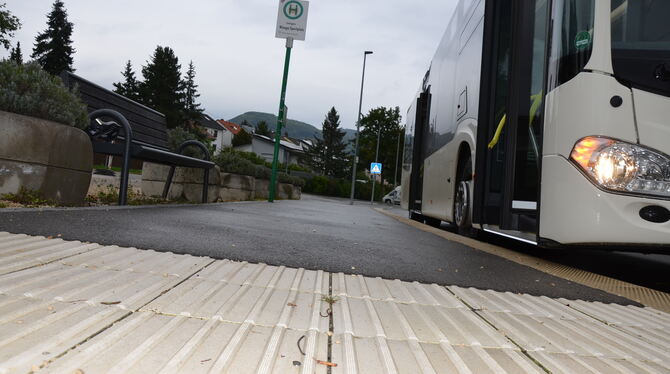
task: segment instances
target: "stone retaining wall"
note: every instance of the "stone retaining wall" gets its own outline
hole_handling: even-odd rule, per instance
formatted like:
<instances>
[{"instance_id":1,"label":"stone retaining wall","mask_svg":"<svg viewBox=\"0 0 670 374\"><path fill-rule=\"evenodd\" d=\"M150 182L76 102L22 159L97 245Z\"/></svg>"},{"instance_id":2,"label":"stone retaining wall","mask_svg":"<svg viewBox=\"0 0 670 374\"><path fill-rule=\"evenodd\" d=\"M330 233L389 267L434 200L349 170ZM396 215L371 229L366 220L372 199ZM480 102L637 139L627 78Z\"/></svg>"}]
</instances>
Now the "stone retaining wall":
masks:
<instances>
[{"instance_id":1,"label":"stone retaining wall","mask_svg":"<svg viewBox=\"0 0 670 374\"><path fill-rule=\"evenodd\" d=\"M268 198L269 181L248 176L221 172L219 166L214 167L209 174L208 202L225 201L242 201ZM175 172L172 185L168 194L169 199L185 199L192 202L200 202L202 195L203 169L184 168L178 167ZM142 171L142 194L149 196L161 196L169 170L169 166L154 164L145 161ZM277 199L301 199L301 188L290 184L277 183Z\"/></svg>"}]
</instances>

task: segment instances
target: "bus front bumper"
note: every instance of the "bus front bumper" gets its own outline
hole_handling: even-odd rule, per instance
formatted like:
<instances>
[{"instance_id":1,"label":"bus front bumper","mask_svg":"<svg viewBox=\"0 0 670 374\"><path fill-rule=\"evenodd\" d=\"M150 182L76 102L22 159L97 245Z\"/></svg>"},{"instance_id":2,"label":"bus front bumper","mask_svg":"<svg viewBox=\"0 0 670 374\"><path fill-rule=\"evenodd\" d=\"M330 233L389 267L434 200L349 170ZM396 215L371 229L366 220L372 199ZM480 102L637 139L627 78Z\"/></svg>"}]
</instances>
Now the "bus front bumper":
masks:
<instances>
[{"instance_id":1,"label":"bus front bumper","mask_svg":"<svg viewBox=\"0 0 670 374\"><path fill-rule=\"evenodd\" d=\"M670 221L662 223L653 223L640 217L640 209L649 206L659 206L670 210L670 201L606 192L598 188L585 177L576 167L562 156L552 155L543 157L542 170L540 217L540 238L562 244L597 245L613 246L624 245L629 250L635 250L634 246L638 245L641 252L653 247L657 251L670 253Z\"/></svg>"}]
</instances>

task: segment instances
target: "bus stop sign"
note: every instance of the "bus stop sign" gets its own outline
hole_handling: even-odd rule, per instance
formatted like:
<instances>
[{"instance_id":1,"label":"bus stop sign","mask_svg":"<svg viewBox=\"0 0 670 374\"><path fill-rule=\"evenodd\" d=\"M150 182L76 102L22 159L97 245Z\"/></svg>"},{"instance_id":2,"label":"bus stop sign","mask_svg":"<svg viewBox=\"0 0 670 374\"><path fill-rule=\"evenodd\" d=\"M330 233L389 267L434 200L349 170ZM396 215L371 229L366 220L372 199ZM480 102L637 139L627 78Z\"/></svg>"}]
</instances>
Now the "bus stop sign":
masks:
<instances>
[{"instance_id":1,"label":"bus stop sign","mask_svg":"<svg viewBox=\"0 0 670 374\"><path fill-rule=\"evenodd\" d=\"M276 33L276 38L290 38L303 41L305 41L307 18L309 3L308 1L296 0L280 0L279 4Z\"/></svg>"},{"instance_id":2,"label":"bus stop sign","mask_svg":"<svg viewBox=\"0 0 670 374\"><path fill-rule=\"evenodd\" d=\"M381 174L382 170L382 163L371 163L370 172L372 174Z\"/></svg>"}]
</instances>

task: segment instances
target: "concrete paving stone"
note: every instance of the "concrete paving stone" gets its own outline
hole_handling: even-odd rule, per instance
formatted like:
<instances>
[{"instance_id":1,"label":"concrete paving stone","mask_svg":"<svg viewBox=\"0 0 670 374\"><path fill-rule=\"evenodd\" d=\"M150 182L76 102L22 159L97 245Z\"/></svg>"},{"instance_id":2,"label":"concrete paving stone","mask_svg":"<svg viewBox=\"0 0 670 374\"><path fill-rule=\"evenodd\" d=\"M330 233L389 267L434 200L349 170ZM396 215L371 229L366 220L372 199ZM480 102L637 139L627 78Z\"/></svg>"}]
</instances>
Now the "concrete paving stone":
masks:
<instances>
[{"instance_id":1,"label":"concrete paving stone","mask_svg":"<svg viewBox=\"0 0 670 374\"><path fill-rule=\"evenodd\" d=\"M46 369L46 373L71 373L78 369L86 373L232 373L236 374L255 373L326 373L326 368L315 361L327 359L327 335L312 331L308 333L278 327L274 328L242 324L227 323L214 320L204 320L180 316L167 316L141 312L135 313L89 341L79 346ZM306 355L300 353L297 342L304 335L302 342Z\"/></svg>"},{"instance_id":2,"label":"concrete paving stone","mask_svg":"<svg viewBox=\"0 0 670 374\"><path fill-rule=\"evenodd\" d=\"M135 248L125 248L114 246L107 246L109 247L100 248L81 255L68 258L61 260L60 263L71 266L81 266L93 269L99 268L111 270L156 274L168 276L185 277L192 274L196 271L201 269L207 264L213 262L212 258L187 255L179 255L168 252L157 252L150 250L139 250Z\"/></svg>"},{"instance_id":3,"label":"concrete paving stone","mask_svg":"<svg viewBox=\"0 0 670 374\"><path fill-rule=\"evenodd\" d=\"M414 340L396 340L379 337L362 338L353 336L349 334L335 334L333 338L333 361L339 365L333 369L333 373L353 373L378 374L396 373L400 374L427 373L437 374L442 373L476 374L485 373L499 374L504 373L543 373L543 371L518 350L510 349L485 348L477 346L461 346L444 343L437 344L429 343L421 343Z\"/></svg>"},{"instance_id":4,"label":"concrete paving stone","mask_svg":"<svg viewBox=\"0 0 670 374\"><path fill-rule=\"evenodd\" d=\"M450 308L461 308L466 307L459 300L447 291L444 287L434 284L428 285L424 285L418 282L403 282L399 280L386 280L378 277L374 278L355 275L346 275L342 273L333 274L333 295L347 296L355 298L364 298L394 301L404 303L415 303L429 305L438 305Z\"/></svg>"},{"instance_id":5,"label":"concrete paving stone","mask_svg":"<svg viewBox=\"0 0 670 374\"><path fill-rule=\"evenodd\" d=\"M544 367L554 374L604 373L611 374L635 374L639 373L660 374L668 373L668 368L653 362L646 362L633 359L618 359L588 356L582 356L571 354L567 354L540 352L532 352L534 358L541 362Z\"/></svg>"},{"instance_id":6,"label":"concrete paving stone","mask_svg":"<svg viewBox=\"0 0 670 374\"><path fill-rule=\"evenodd\" d=\"M35 369L64 353L72 346L81 342L100 331L105 327L129 313L113 306L91 306L85 303L60 303L56 302L46 303L37 299L4 295L0 295L0 373L25 373Z\"/></svg>"},{"instance_id":7,"label":"concrete paving stone","mask_svg":"<svg viewBox=\"0 0 670 374\"><path fill-rule=\"evenodd\" d=\"M7 295L30 297L47 301L76 302L85 302L91 305L98 305L102 303L118 306L123 309L134 310L154 299L157 295L170 289L183 280L179 277L156 274L69 266L57 263L53 263L40 268L33 268L10 274L0 278L0 292Z\"/></svg>"},{"instance_id":8,"label":"concrete paving stone","mask_svg":"<svg viewBox=\"0 0 670 374\"><path fill-rule=\"evenodd\" d=\"M356 337L370 337L381 336L389 339L406 340L415 340L432 343L446 342L452 344L501 348L509 348L513 347L512 343L490 326L466 308L445 308L437 306L414 304L405 304L393 302L343 297L334 304L334 332L338 334L349 333Z\"/></svg>"},{"instance_id":9,"label":"concrete paving stone","mask_svg":"<svg viewBox=\"0 0 670 374\"><path fill-rule=\"evenodd\" d=\"M243 285L247 284L258 287L266 287L275 274L279 272L280 276L273 288L287 290L294 290L302 292L316 292L322 294L328 294L329 280L328 282L329 274L322 271L315 271L302 269L272 266L264 264L252 264L245 262L239 262L226 260L217 261L204 269L195 276L195 278L228 283L238 285ZM294 281L298 276L300 280L298 284L294 286Z\"/></svg>"},{"instance_id":10,"label":"concrete paving stone","mask_svg":"<svg viewBox=\"0 0 670 374\"><path fill-rule=\"evenodd\" d=\"M666 347L658 347L643 340L619 330L614 327L582 320L566 321L540 317L522 316L484 311L479 313L488 321L494 325L503 333L526 350L530 352L538 351L610 358L615 359L631 359L654 362L670 370L670 354Z\"/></svg>"},{"instance_id":11,"label":"concrete paving stone","mask_svg":"<svg viewBox=\"0 0 670 374\"><path fill-rule=\"evenodd\" d=\"M101 247L97 244L84 243L77 241L66 241L59 239L50 239L43 237L34 237L20 234L16 235L2 232L0 235L0 275L5 274L39 265L45 264L66 257L86 252Z\"/></svg>"},{"instance_id":12,"label":"concrete paving stone","mask_svg":"<svg viewBox=\"0 0 670 374\"><path fill-rule=\"evenodd\" d=\"M322 302L322 277L316 277L317 281L313 286L312 292L298 292L297 290L303 279L304 269L299 269L295 272L289 272L293 277L292 285L282 289L276 289L277 285L283 274L284 267L273 267L275 271L273 276L265 286L261 287L252 285L268 267L264 265L252 265L257 271L250 272L248 279L232 278L242 282L213 281L200 278L193 278L150 303L143 310L170 315L180 315L238 323L246 322L271 327L280 326L303 331L312 330L323 332L328 332L328 319L326 313L327 304ZM241 266L242 270L250 266Z\"/></svg>"}]
</instances>

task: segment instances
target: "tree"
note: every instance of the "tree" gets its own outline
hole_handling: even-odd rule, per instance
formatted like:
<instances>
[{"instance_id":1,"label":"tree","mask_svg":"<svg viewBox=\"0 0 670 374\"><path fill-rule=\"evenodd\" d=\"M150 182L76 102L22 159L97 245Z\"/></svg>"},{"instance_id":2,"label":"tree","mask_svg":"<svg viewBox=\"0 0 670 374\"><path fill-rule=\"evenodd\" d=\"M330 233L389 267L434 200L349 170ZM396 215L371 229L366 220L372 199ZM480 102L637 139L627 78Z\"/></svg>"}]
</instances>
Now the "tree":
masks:
<instances>
[{"instance_id":1,"label":"tree","mask_svg":"<svg viewBox=\"0 0 670 374\"><path fill-rule=\"evenodd\" d=\"M20 42L17 42L17 46L16 47L11 49L10 56L9 60L13 61L18 65L22 65L23 63L23 56L22 51L20 46Z\"/></svg>"},{"instance_id":2,"label":"tree","mask_svg":"<svg viewBox=\"0 0 670 374\"><path fill-rule=\"evenodd\" d=\"M52 11L48 14L47 29L36 37L32 55L32 58L42 66L44 70L54 75L58 75L63 71L74 71L73 66L73 55L75 51L72 45L71 37L73 29L73 24L67 20L67 13L61 0L56 0L53 5Z\"/></svg>"},{"instance_id":3,"label":"tree","mask_svg":"<svg viewBox=\"0 0 670 374\"><path fill-rule=\"evenodd\" d=\"M131 60L128 60L122 75L124 78L124 82L114 83L115 90L113 91L132 100L140 101L140 95L139 91L140 83L135 77L135 73L132 68Z\"/></svg>"},{"instance_id":4,"label":"tree","mask_svg":"<svg viewBox=\"0 0 670 374\"><path fill-rule=\"evenodd\" d=\"M343 140L345 132L340 129L340 123L339 116L334 106L327 114L322 125L322 139L314 138L313 145L308 147L304 160L313 170L320 171L325 175L338 178L344 177L348 173L349 159L346 149L346 145Z\"/></svg>"},{"instance_id":5,"label":"tree","mask_svg":"<svg viewBox=\"0 0 670 374\"><path fill-rule=\"evenodd\" d=\"M142 67L142 73L144 81L140 85L140 94L141 102L158 111L165 114L168 128L183 127L185 123L184 92L183 83L181 79L181 66L173 50L168 47L157 46L146 66Z\"/></svg>"},{"instance_id":6,"label":"tree","mask_svg":"<svg viewBox=\"0 0 670 374\"><path fill-rule=\"evenodd\" d=\"M14 36L14 32L18 30L21 26L19 19L13 15L10 11L6 10L6 3L0 3L0 43L7 51L11 46L9 39Z\"/></svg>"},{"instance_id":7,"label":"tree","mask_svg":"<svg viewBox=\"0 0 670 374\"><path fill-rule=\"evenodd\" d=\"M240 129L238 133L233 136L232 143L232 147L236 147L253 143L252 142L252 138L251 135L247 133L244 129Z\"/></svg>"},{"instance_id":8,"label":"tree","mask_svg":"<svg viewBox=\"0 0 670 374\"><path fill-rule=\"evenodd\" d=\"M201 118L204 111L201 107L201 104L196 101L200 95L197 91L198 85L195 84L195 68L191 60L187 71L186 78L182 84L184 88L184 102L185 118L189 121L195 121Z\"/></svg>"},{"instance_id":9,"label":"tree","mask_svg":"<svg viewBox=\"0 0 670 374\"><path fill-rule=\"evenodd\" d=\"M271 138L274 136L272 131L269 128L266 122L265 121L261 121L257 124L255 133L259 135L263 135Z\"/></svg>"},{"instance_id":10,"label":"tree","mask_svg":"<svg viewBox=\"0 0 670 374\"><path fill-rule=\"evenodd\" d=\"M360 134L359 145L360 167L369 168L370 163L375 161L375 155L377 144L377 139L378 133L380 134L379 157L377 161L383 164L383 178L392 182L396 167L396 154L398 151L398 141L400 141L400 152L403 148L403 137L404 129L401 125L401 117L399 107L392 108L381 107L370 110L361 120L362 129Z\"/></svg>"}]
</instances>

